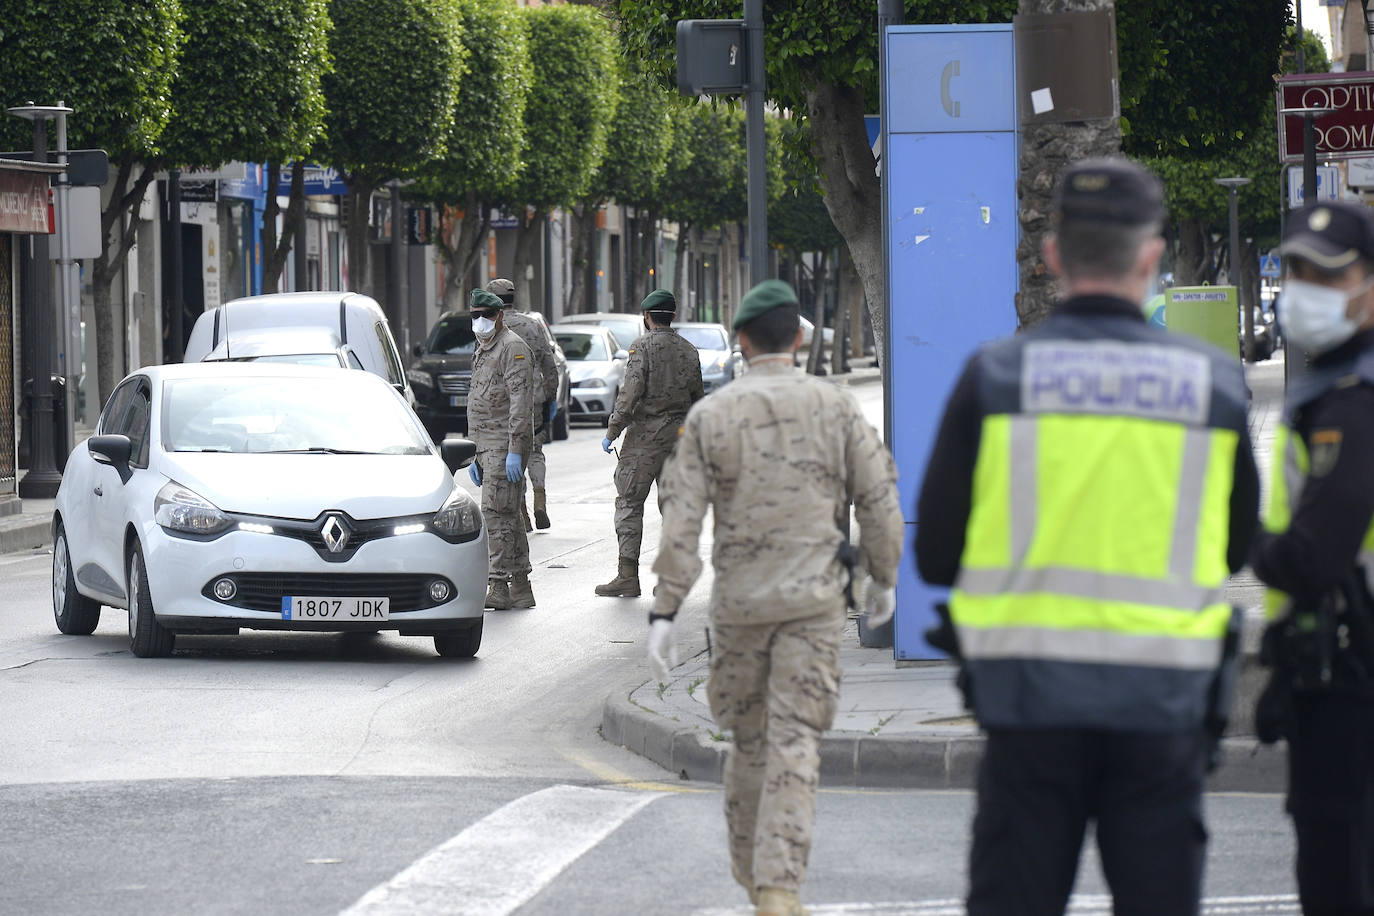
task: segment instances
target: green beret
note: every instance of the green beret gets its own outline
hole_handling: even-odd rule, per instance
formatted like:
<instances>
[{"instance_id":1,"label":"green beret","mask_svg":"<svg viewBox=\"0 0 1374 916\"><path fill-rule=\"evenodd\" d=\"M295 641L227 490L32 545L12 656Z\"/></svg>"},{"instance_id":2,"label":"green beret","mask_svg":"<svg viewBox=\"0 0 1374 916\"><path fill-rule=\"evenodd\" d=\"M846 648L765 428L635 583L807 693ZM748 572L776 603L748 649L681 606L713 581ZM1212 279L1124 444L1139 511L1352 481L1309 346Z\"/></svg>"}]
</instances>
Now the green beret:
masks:
<instances>
[{"instance_id":1,"label":"green beret","mask_svg":"<svg viewBox=\"0 0 1374 916\"><path fill-rule=\"evenodd\" d=\"M654 289L644 299L641 304L641 311L669 311L676 312L676 301L671 291L664 289Z\"/></svg>"},{"instance_id":2,"label":"green beret","mask_svg":"<svg viewBox=\"0 0 1374 916\"><path fill-rule=\"evenodd\" d=\"M484 289L473 288L469 296L469 310L484 309L492 309L499 310L504 307L502 300L494 294Z\"/></svg>"},{"instance_id":3,"label":"green beret","mask_svg":"<svg viewBox=\"0 0 1374 916\"><path fill-rule=\"evenodd\" d=\"M782 280L771 279L762 282L753 287L743 298L733 321L732 327L737 330L746 323L775 308L782 306L798 306L799 302L793 289Z\"/></svg>"}]
</instances>

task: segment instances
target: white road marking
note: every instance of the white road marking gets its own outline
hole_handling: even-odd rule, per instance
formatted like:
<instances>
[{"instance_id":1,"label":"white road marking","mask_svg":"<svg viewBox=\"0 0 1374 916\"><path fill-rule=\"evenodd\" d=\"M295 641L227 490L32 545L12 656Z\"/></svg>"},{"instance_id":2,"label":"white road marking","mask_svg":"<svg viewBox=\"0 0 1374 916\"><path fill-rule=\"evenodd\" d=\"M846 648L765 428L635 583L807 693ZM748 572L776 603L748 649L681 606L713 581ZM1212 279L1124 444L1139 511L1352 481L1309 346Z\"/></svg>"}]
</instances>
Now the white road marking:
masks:
<instances>
[{"instance_id":1,"label":"white road marking","mask_svg":"<svg viewBox=\"0 0 1374 916\"><path fill-rule=\"evenodd\" d=\"M920 901L881 903L807 904L811 916L965 916L964 901L959 898L941 898ZM1205 898L1202 902L1202 916L1282 916L1286 914L1301 914L1296 895L1250 895ZM1112 913L1112 902L1109 895L1078 895L1072 897L1066 912L1071 916L1093 916ZM699 909L692 916L751 916L754 910L750 907Z\"/></svg>"},{"instance_id":2,"label":"white road marking","mask_svg":"<svg viewBox=\"0 0 1374 916\"><path fill-rule=\"evenodd\" d=\"M382 914L444 914L448 916L505 916L534 897L572 863L650 803L666 794L558 785L519 798L473 824L415 862L386 883L373 888L344 912L344 916L378 916Z\"/></svg>"}]
</instances>

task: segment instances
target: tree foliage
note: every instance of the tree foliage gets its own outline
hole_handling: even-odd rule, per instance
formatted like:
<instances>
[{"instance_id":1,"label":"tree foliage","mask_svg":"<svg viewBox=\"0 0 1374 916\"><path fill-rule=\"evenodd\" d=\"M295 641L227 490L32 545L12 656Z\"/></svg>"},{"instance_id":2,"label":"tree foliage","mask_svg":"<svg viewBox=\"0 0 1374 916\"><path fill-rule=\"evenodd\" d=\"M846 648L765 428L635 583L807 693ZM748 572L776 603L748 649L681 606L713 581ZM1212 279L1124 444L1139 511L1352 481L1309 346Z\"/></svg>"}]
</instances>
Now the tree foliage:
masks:
<instances>
[{"instance_id":1,"label":"tree foliage","mask_svg":"<svg viewBox=\"0 0 1374 916\"><path fill-rule=\"evenodd\" d=\"M666 218L700 229L712 229L731 222L743 222L747 217L747 156L745 114L740 108L726 105L686 104L675 110L672 146L663 178L657 187L658 209ZM780 145L775 141L768 144L767 168L770 200L781 194ZM768 130L773 140L778 138L776 119L769 118Z\"/></svg>"},{"instance_id":2,"label":"tree foliage","mask_svg":"<svg viewBox=\"0 0 1374 916\"><path fill-rule=\"evenodd\" d=\"M508 191L511 203L529 205L541 212L585 199L604 156L618 99L617 92L615 39L609 22L595 9L580 6L532 7L523 11L528 29L533 76L525 115L526 140L521 174Z\"/></svg>"},{"instance_id":3,"label":"tree foliage","mask_svg":"<svg viewBox=\"0 0 1374 916\"><path fill-rule=\"evenodd\" d=\"M326 104L320 82L330 66L328 43L330 24L327 0L185 0L187 43L172 88L175 112L163 137L164 159L174 165L214 167L231 160L275 162L305 156L323 131Z\"/></svg>"},{"instance_id":4,"label":"tree foliage","mask_svg":"<svg viewBox=\"0 0 1374 916\"><path fill-rule=\"evenodd\" d=\"M467 61L457 0L332 0L330 10L334 25L329 44L335 66L323 82L328 111L326 122L326 159L349 175L362 177L370 184L415 174L423 164L442 155L453 121L454 105Z\"/></svg>"},{"instance_id":5,"label":"tree foliage","mask_svg":"<svg viewBox=\"0 0 1374 916\"><path fill-rule=\"evenodd\" d=\"M1116 6L1121 95L1123 150L1130 155L1212 155L1241 147L1262 129L1264 108L1272 105L1272 81L1289 17L1289 0L1229 0L1210 3L1180 3L1175 0L1118 0Z\"/></svg>"},{"instance_id":6,"label":"tree foliage","mask_svg":"<svg viewBox=\"0 0 1374 916\"><path fill-rule=\"evenodd\" d=\"M639 70L622 60L618 67L619 101L604 156L593 182L592 195L600 200L611 198L631 206L648 206L653 198L653 190L666 169L668 152L672 142L672 111L677 103L673 96Z\"/></svg>"},{"instance_id":7,"label":"tree foliage","mask_svg":"<svg viewBox=\"0 0 1374 916\"><path fill-rule=\"evenodd\" d=\"M5 106L64 102L75 111L68 119L69 145L73 148L104 148L115 163L128 162L155 153L161 135L172 113L171 89L183 41L183 12L180 0L144 0L138 3L111 3L100 0L10 3L0 28L0 86L5 87ZM32 148L32 131L29 123L7 116L1 121L10 148Z\"/></svg>"},{"instance_id":8,"label":"tree foliage","mask_svg":"<svg viewBox=\"0 0 1374 916\"><path fill-rule=\"evenodd\" d=\"M770 242L784 248L805 252L829 250L843 243L843 238L835 227L825 206L816 177L816 167L808 152L810 146L809 129L803 122L785 121L780 126L781 139L781 192L777 198L770 201L768 209L768 229Z\"/></svg>"}]
</instances>

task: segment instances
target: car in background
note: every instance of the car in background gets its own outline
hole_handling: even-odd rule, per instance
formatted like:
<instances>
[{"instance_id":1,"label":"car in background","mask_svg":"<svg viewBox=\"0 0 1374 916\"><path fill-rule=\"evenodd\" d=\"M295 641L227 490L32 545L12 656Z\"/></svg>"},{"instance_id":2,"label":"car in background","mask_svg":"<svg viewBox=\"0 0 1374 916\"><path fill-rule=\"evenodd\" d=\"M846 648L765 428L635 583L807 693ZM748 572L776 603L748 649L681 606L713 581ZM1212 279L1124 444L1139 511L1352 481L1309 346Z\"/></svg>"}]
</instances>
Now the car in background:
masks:
<instances>
[{"instance_id":1,"label":"car in background","mask_svg":"<svg viewBox=\"0 0 1374 916\"><path fill-rule=\"evenodd\" d=\"M311 367L225 362L153 366L125 377L106 403L93 437L73 450L55 501L52 592L56 627L65 634L89 635L98 625L102 604L127 610L131 651L139 657L167 656L180 633L235 634L241 629L374 632L387 629L432 638L439 655L471 657L480 647L488 565L487 538L479 507L453 477L476 456L475 443L452 438L435 447L399 394L370 373Z\"/></svg>"},{"instance_id":2,"label":"car in background","mask_svg":"<svg viewBox=\"0 0 1374 916\"><path fill-rule=\"evenodd\" d=\"M592 325L609 328L621 346L628 350L645 331L643 313L634 313L605 312L568 315L563 318L560 323L567 324Z\"/></svg>"},{"instance_id":3,"label":"car in background","mask_svg":"<svg viewBox=\"0 0 1374 916\"><path fill-rule=\"evenodd\" d=\"M219 361L278 363L363 370L363 365L352 347L340 343L338 338L332 331L316 328L282 328L276 329L247 331L233 334L202 359L202 363Z\"/></svg>"},{"instance_id":4,"label":"car in background","mask_svg":"<svg viewBox=\"0 0 1374 916\"><path fill-rule=\"evenodd\" d=\"M742 354L738 348L731 345L728 332L722 324L699 322L674 323L674 329L698 350L700 360L704 390L708 393L719 388L743 374L747 367Z\"/></svg>"},{"instance_id":5,"label":"car in background","mask_svg":"<svg viewBox=\"0 0 1374 916\"><path fill-rule=\"evenodd\" d=\"M628 353L608 327L591 324L571 324L557 323L550 328L567 358L571 383L572 405L570 420L595 420L607 425L623 380Z\"/></svg>"},{"instance_id":6,"label":"car in background","mask_svg":"<svg viewBox=\"0 0 1374 916\"><path fill-rule=\"evenodd\" d=\"M804 316L799 316L802 332L802 347L805 348L811 345L815 327L814 323ZM834 330L828 327L822 328L822 344L827 347L832 346L834 335Z\"/></svg>"},{"instance_id":7,"label":"car in background","mask_svg":"<svg viewBox=\"0 0 1374 916\"><path fill-rule=\"evenodd\" d=\"M201 313L195 321L182 360L188 363L206 360L232 360L237 356L234 343L249 331L260 340L267 334L280 332L299 336L300 332L313 328L337 335L338 345L349 347L364 369L385 379L413 405L414 400L389 323L380 305L370 297L350 292L316 291L242 297Z\"/></svg>"},{"instance_id":8,"label":"car in background","mask_svg":"<svg viewBox=\"0 0 1374 916\"><path fill-rule=\"evenodd\" d=\"M440 442L450 433L465 435L467 431L467 409L476 339L471 327L471 314L465 311L450 311L441 315L431 330L426 342L413 347L415 359L407 371L407 377L416 396L415 409L421 421L435 442ZM539 312L524 312L542 327L552 348L559 375L558 401L559 409L553 424L551 440L568 439L568 425L571 403L569 370L566 358Z\"/></svg>"}]
</instances>

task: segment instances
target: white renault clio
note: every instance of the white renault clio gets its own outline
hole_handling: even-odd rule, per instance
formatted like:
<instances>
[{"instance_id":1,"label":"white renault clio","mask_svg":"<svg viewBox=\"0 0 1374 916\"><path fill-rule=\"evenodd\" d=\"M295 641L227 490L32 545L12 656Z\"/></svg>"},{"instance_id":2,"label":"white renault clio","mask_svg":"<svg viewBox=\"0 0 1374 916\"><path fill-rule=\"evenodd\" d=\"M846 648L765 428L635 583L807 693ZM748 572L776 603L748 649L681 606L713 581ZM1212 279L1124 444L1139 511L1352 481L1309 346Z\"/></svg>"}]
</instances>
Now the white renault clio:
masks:
<instances>
[{"instance_id":1,"label":"white renault clio","mask_svg":"<svg viewBox=\"0 0 1374 916\"><path fill-rule=\"evenodd\" d=\"M468 440L450 439L437 449L401 396L373 373L263 363L197 363L144 368L123 379L106 404L93 437L73 450L58 493L54 517L53 596L57 626L63 633L87 635L96 628L102 605L128 609L131 650L141 657L169 655L177 633L236 633L240 628L325 631L398 630L401 635L432 636L439 655L471 657L480 648L488 559L487 539L479 507L454 481L453 473L473 461L476 446Z\"/></svg>"}]
</instances>

